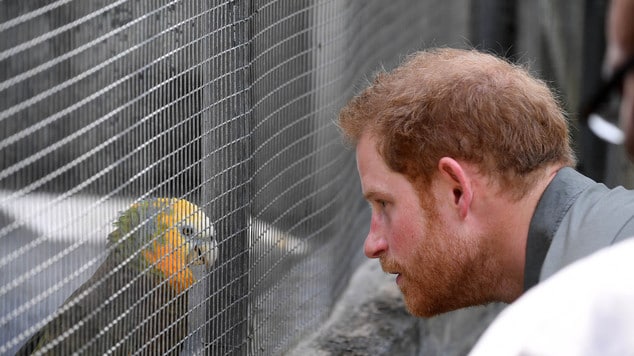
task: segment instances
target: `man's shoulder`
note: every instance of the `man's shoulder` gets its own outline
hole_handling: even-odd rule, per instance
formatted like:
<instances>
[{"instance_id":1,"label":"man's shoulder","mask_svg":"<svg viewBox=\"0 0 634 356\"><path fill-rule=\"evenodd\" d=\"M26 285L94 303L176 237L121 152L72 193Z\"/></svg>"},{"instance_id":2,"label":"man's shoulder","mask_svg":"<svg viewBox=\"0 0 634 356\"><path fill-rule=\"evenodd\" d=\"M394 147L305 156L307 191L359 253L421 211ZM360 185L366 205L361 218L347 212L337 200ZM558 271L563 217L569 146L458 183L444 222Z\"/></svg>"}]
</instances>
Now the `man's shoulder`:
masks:
<instances>
[{"instance_id":1,"label":"man's shoulder","mask_svg":"<svg viewBox=\"0 0 634 356\"><path fill-rule=\"evenodd\" d=\"M558 225L543 265L540 280L548 277L560 269L579 259L587 256L605 247L634 235L634 191L619 187L611 189L602 184L591 181L577 195L574 201L562 217Z\"/></svg>"}]
</instances>

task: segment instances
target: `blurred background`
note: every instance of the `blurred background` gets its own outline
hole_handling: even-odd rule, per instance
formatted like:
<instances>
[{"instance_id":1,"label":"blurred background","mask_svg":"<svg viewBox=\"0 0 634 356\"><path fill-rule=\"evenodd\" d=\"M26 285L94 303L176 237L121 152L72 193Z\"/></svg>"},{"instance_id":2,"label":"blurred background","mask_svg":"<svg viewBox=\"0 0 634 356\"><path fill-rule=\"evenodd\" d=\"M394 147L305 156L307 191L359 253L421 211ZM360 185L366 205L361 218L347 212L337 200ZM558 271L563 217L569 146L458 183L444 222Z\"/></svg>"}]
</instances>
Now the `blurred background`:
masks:
<instances>
[{"instance_id":1,"label":"blurred background","mask_svg":"<svg viewBox=\"0 0 634 356\"><path fill-rule=\"evenodd\" d=\"M557 92L568 113L581 172L608 185L633 186L634 177L621 148L603 143L577 122L577 111L601 80L606 0L557 1L553 0L230 0L189 1L109 0L0 0L0 354L12 354L93 271L104 257L106 238L118 213L140 198L163 196L183 197L199 205L215 223L220 253L219 262L201 278L196 299L205 313L196 312L202 336L190 339L211 354L283 354L326 321L355 270L363 262L362 243L368 228L369 211L361 198L353 152L344 146L334 123L339 109L382 68L391 69L410 52L429 47L446 46L483 49L525 64ZM455 322L448 317L428 323L438 329ZM457 353L468 349L471 335Z\"/></svg>"}]
</instances>

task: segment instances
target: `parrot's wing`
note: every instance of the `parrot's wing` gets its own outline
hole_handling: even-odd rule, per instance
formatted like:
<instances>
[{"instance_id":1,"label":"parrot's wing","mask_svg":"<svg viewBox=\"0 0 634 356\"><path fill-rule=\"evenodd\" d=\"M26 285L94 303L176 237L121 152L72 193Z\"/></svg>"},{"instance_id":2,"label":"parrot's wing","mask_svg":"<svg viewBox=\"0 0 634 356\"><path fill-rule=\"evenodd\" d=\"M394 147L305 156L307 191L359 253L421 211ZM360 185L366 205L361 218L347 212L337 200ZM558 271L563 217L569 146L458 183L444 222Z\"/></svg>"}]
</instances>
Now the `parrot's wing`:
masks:
<instances>
[{"instance_id":1,"label":"parrot's wing","mask_svg":"<svg viewBox=\"0 0 634 356\"><path fill-rule=\"evenodd\" d=\"M142 274L134 264L120 265L118 257L111 254L90 279L72 294L59 309L57 316L34 334L18 352L17 355L28 355L45 347L54 354L69 354L81 350L89 354L102 354L114 346L124 351L139 350L149 346L149 354L164 354L171 350L177 352L179 343L186 335L186 318L181 317L187 313L187 294L175 292L162 276L149 270Z\"/></svg>"},{"instance_id":2,"label":"parrot's wing","mask_svg":"<svg viewBox=\"0 0 634 356\"><path fill-rule=\"evenodd\" d=\"M187 335L187 309L188 289L195 281L188 264L202 260L211 265L217 253L211 223L198 207L184 200L159 198L149 201L143 201L123 212L115 224L116 228L108 237L108 255L89 280L80 287L64 302L52 320L33 335L19 351L19 355L28 354L40 350L62 355L74 353L103 354L107 352L128 353L135 351L152 354L178 353L183 345L183 340Z\"/></svg>"}]
</instances>

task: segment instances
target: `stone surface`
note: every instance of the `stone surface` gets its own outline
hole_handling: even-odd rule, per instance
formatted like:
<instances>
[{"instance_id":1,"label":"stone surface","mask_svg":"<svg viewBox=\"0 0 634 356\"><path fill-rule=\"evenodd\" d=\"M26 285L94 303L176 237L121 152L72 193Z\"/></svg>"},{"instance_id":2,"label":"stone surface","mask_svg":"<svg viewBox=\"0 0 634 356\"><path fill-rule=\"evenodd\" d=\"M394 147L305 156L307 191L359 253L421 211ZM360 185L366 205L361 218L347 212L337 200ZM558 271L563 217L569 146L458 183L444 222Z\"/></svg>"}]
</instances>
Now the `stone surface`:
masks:
<instances>
[{"instance_id":1,"label":"stone surface","mask_svg":"<svg viewBox=\"0 0 634 356\"><path fill-rule=\"evenodd\" d=\"M377 261L373 260L364 263L358 268L330 317L319 330L303 339L297 346L289 351L286 355L311 355L315 356L334 355L463 355L467 354L477 339L504 306L500 304L464 309L427 319L415 318L407 313L401 293L394 282L394 277L383 273Z\"/></svg>"}]
</instances>

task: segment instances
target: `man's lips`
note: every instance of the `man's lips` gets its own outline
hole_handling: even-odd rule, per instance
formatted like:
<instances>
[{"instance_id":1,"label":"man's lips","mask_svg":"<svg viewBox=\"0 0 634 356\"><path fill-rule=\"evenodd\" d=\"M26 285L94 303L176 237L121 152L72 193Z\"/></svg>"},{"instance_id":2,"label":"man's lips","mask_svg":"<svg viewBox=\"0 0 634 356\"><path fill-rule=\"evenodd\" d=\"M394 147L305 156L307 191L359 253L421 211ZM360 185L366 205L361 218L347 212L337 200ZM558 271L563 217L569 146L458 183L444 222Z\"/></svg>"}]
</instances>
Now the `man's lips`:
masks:
<instances>
[{"instance_id":1,"label":"man's lips","mask_svg":"<svg viewBox=\"0 0 634 356\"><path fill-rule=\"evenodd\" d=\"M402 279L402 275L400 273L396 273L396 278L395 280L396 284L400 286L401 284Z\"/></svg>"},{"instance_id":2,"label":"man's lips","mask_svg":"<svg viewBox=\"0 0 634 356\"><path fill-rule=\"evenodd\" d=\"M381 258L380 262L382 270L386 273L388 274L395 275L396 277L396 282L400 287L400 284L403 278L399 268L398 264L397 264L386 258Z\"/></svg>"},{"instance_id":3,"label":"man's lips","mask_svg":"<svg viewBox=\"0 0 634 356\"><path fill-rule=\"evenodd\" d=\"M394 275L396 276L395 280L397 284L398 285L402 279L402 274L398 272L394 271L384 271L388 274Z\"/></svg>"}]
</instances>

